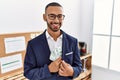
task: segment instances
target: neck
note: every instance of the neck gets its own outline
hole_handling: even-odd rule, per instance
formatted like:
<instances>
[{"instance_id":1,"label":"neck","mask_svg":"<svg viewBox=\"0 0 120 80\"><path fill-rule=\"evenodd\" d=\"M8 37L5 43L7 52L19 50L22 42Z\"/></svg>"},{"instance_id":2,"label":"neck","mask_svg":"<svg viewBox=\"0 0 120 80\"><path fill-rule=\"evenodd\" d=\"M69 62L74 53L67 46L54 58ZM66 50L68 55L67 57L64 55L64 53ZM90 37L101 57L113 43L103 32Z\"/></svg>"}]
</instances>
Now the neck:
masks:
<instances>
[{"instance_id":1,"label":"neck","mask_svg":"<svg viewBox=\"0 0 120 80\"><path fill-rule=\"evenodd\" d=\"M50 31L52 30L47 30L51 37L56 41L59 36L61 35L61 31L60 30L56 32Z\"/></svg>"}]
</instances>

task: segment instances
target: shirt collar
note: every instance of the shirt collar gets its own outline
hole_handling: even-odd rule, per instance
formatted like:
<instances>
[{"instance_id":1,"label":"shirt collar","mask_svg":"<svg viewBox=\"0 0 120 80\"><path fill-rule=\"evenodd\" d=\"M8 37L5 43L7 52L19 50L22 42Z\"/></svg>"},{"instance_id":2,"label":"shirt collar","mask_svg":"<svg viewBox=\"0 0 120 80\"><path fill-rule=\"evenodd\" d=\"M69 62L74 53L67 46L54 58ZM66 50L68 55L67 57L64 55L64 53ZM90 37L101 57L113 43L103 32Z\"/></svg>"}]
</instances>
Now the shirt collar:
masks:
<instances>
[{"instance_id":1,"label":"shirt collar","mask_svg":"<svg viewBox=\"0 0 120 80\"><path fill-rule=\"evenodd\" d=\"M53 39L50 35L46 29L46 36L48 40L50 38ZM62 39L63 35L62 33L61 35L57 38Z\"/></svg>"}]
</instances>

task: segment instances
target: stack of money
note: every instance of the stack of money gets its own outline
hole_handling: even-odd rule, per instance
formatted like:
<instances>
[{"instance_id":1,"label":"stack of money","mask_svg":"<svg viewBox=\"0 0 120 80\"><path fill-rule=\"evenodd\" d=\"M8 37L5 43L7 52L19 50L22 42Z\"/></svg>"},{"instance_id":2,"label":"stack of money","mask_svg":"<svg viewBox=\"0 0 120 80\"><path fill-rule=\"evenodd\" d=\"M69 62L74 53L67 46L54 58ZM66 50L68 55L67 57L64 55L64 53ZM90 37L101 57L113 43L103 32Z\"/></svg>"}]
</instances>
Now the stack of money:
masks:
<instances>
[{"instance_id":1,"label":"stack of money","mask_svg":"<svg viewBox=\"0 0 120 80\"><path fill-rule=\"evenodd\" d=\"M62 55L62 47L58 47L56 48L51 52L50 56L50 60L54 61Z\"/></svg>"}]
</instances>

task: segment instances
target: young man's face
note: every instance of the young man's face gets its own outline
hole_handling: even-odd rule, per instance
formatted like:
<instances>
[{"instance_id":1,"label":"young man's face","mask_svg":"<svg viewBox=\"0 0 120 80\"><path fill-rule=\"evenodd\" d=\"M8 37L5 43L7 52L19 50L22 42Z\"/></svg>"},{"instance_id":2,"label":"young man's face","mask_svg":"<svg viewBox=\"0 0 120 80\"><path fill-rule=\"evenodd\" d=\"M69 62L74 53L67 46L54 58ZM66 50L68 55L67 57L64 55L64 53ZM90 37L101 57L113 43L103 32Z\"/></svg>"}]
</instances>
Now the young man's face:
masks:
<instances>
[{"instance_id":1,"label":"young man's face","mask_svg":"<svg viewBox=\"0 0 120 80\"><path fill-rule=\"evenodd\" d=\"M48 26L48 30L50 30L54 32L55 32L59 31L61 26L62 26L62 22L64 18L63 11L62 7L56 6L49 6L46 11L44 17L45 22L46 21Z\"/></svg>"}]
</instances>

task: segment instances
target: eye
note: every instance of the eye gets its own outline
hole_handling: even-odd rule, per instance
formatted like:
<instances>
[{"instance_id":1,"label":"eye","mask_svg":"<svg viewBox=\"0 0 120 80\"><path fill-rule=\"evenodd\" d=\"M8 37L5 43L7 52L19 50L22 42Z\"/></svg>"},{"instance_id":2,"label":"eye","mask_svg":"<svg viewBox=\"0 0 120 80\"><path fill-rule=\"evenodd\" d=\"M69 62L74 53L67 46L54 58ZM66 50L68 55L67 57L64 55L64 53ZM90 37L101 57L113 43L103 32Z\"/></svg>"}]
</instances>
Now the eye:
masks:
<instances>
[{"instance_id":1,"label":"eye","mask_svg":"<svg viewBox=\"0 0 120 80\"><path fill-rule=\"evenodd\" d=\"M50 14L48 15L49 19L54 20L56 17L56 15L52 14Z\"/></svg>"},{"instance_id":2,"label":"eye","mask_svg":"<svg viewBox=\"0 0 120 80\"><path fill-rule=\"evenodd\" d=\"M50 14L49 17L54 18L57 16L53 14Z\"/></svg>"},{"instance_id":3,"label":"eye","mask_svg":"<svg viewBox=\"0 0 120 80\"><path fill-rule=\"evenodd\" d=\"M57 18L62 18L64 16L61 14L57 16L59 17Z\"/></svg>"},{"instance_id":4,"label":"eye","mask_svg":"<svg viewBox=\"0 0 120 80\"><path fill-rule=\"evenodd\" d=\"M50 17L55 17L55 15L50 15Z\"/></svg>"},{"instance_id":5,"label":"eye","mask_svg":"<svg viewBox=\"0 0 120 80\"><path fill-rule=\"evenodd\" d=\"M63 20L65 16L66 15L60 14L57 16L58 18Z\"/></svg>"}]
</instances>

